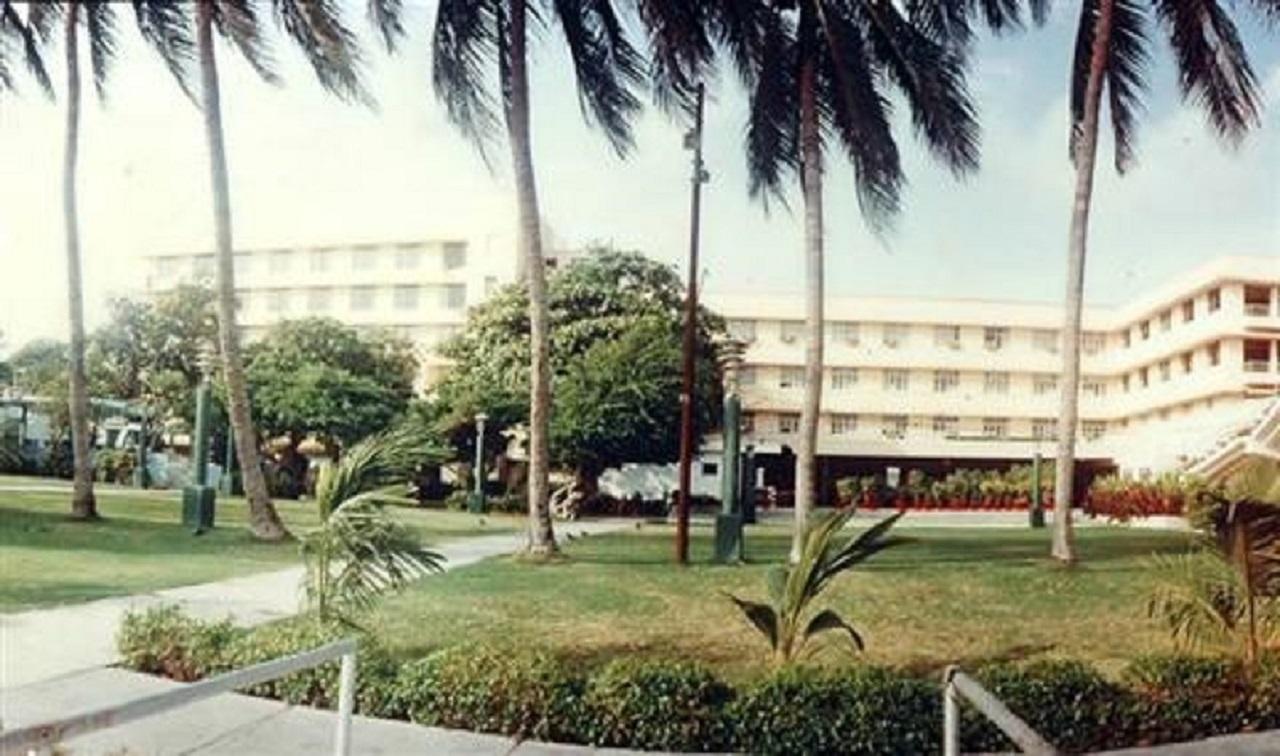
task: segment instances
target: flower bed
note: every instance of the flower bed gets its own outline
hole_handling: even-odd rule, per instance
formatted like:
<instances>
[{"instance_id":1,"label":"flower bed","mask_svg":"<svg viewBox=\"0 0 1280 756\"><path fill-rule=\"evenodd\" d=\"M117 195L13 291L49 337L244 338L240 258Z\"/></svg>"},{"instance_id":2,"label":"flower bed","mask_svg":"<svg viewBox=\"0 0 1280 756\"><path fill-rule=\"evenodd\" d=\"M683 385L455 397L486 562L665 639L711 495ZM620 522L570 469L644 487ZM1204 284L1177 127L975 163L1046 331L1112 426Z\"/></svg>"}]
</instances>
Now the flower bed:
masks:
<instances>
[{"instance_id":1,"label":"flower bed","mask_svg":"<svg viewBox=\"0 0 1280 756\"><path fill-rule=\"evenodd\" d=\"M1085 497L1085 508L1088 513L1118 521L1127 521L1135 517L1162 516L1182 516L1202 497L1212 494L1214 489L1196 477L1177 473L1170 473L1146 480L1139 480L1113 475L1100 477L1094 481Z\"/></svg>"},{"instance_id":2,"label":"flower bed","mask_svg":"<svg viewBox=\"0 0 1280 756\"><path fill-rule=\"evenodd\" d=\"M1010 511L1027 510L1031 505L1033 489L1031 465L1018 465L1005 471L989 470L957 470L940 479L929 479L921 470L908 470L901 484L896 488L888 487L881 475L839 479L836 484L839 503L844 507L856 502L863 509L895 508L900 509L965 511ZM1045 466L1041 472L1040 488L1042 505L1047 508L1052 507L1053 495L1052 470Z\"/></svg>"}]
</instances>

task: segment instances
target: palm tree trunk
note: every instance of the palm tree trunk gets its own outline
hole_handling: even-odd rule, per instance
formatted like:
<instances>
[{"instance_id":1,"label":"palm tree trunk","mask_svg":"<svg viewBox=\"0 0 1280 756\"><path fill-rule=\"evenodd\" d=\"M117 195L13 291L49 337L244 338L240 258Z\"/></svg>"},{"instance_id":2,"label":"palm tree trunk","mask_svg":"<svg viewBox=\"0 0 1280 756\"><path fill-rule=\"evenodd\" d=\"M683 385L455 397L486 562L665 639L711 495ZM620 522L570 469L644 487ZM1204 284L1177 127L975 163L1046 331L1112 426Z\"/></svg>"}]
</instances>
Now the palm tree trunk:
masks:
<instances>
[{"instance_id":1,"label":"palm tree trunk","mask_svg":"<svg viewBox=\"0 0 1280 756\"><path fill-rule=\"evenodd\" d=\"M84 329L82 280L77 201L77 174L81 87L79 73L77 28L80 9L80 2L72 2L67 6L66 29L67 88L67 115L65 140L63 189L70 332L69 367L69 408L74 464L72 518L87 520L98 519L93 484L92 438L89 423L89 403L85 362L85 333Z\"/></svg>"},{"instance_id":2,"label":"palm tree trunk","mask_svg":"<svg viewBox=\"0 0 1280 756\"><path fill-rule=\"evenodd\" d=\"M1077 173L1070 229L1065 313L1062 335L1063 358L1056 467L1053 535L1051 552L1053 557L1063 563L1075 562L1071 513L1073 497L1075 446L1079 399L1081 319L1088 225L1098 138L1100 102L1110 43L1114 0L1101 0L1095 30L1080 136L1076 144L1075 164Z\"/></svg>"},{"instance_id":3,"label":"palm tree trunk","mask_svg":"<svg viewBox=\"0 0 1280 756\"><path fill-rule=\"evenodd\" d=\"M202 80L204 121L209 150L216 233L216 281L220 348L228 394L229 414L241 466L242 480L249 507L249 528L253 535L261 540L278 541L289 536L270 499L261 468L249 403L236 321L236 306L233 261L231 217L226 159L221 118L219 86L212 32L212 3L206 0L197 3L197 42Z\"/></svg>"},{"instance_id":4,"label":"palm tree trunk","mask_svg":"<svg viewBox=\"0 0 1280 756\"><path fill-rule=\"evenodd\" d=\"M795 526L790 557L792 562L798 561L809 514L813 506L815 490L816 447L823 380L824 316L824 257L821 150L816 103L816 72L812 59L805 63L801 73L801 117L802 185L805 207L806 325L806 351L804 396L800 424L800 435L796 460L796 483L794 505Z\"/></svg>"},{"instance_id":5,"label":"palm tree trunk","mask_svg":"<svg viewBox=\"0 0 1280 756\"><path fill-rule=\"evenodd\" d=\"M506 118L516 186L518 221L518 252L525 265L528 285L531 347L528 492L529 524L528 551L532 554L549 554L557 550L549 508L549 449L548 436L550 405L549 329L546 285L536 184L531 151L526 41L526 0L510 0L509 102Z\"/></svg>"}]
</instances>

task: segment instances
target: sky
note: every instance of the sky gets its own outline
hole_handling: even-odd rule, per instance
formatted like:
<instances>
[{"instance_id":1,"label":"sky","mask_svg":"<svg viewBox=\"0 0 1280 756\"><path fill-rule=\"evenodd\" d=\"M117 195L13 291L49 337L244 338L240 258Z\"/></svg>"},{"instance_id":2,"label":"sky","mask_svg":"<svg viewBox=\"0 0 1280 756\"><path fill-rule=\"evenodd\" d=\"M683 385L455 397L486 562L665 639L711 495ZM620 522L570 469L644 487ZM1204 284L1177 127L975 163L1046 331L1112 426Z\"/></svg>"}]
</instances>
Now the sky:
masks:
<instances>
[{"instance_id":1,"label":"sky","mask_svg":"<svg viewBox=\"0 0 1280 756\"><path fill-rule=\"evenodd\" d=\"M396 57L388 57L366 36L366 78L379 103L377 110L345 104L323 92L300 57L277 39L276 55L285 85L265 85L227 48L219 49L236 246L265 246L448 237L468 238L475 254L508 254L513 245L515 202L505 145L498 143L489 166L447 121L431 90L428 42L434 2L407 2L409 36ZM909 180L895 228L878 238L860 220L849 164L832 154L825 169L829 296L889 295L1061 301L1073 174L1067 159L1066 81L1076 9L1061 4L1043 28L979 42L968 81L984 128L980 173L959 182L928 158L900 111L896 128ZM1135 167L1122 178L1111 169L1111 140L1101 142L1086 278L1087 302L1114 304L1222 254L1274 257L1280 275L1280 29L1262 30L1255 16L1238 15L1265 95L1264 124L1235 149L1212 138L1200 111L1181 104L1166 42L1158 38ZM127 7L121 11L121 52L103 103L85 88L79 191L88 327L101 322L108 298L142 288L141 254L213 248L208 168L200 114L137 36ZM567 58L550 28L533 51L533 146L543 217L563 246L605 241L682 267L688 251L689 154L681 149L682 126L651 109L636 125L637 148L624 162L582 120ZM0 334L11 349L34 337L65 338L68 329L61 201L64 110L27 84L17 96L0 96ZM702 280L710 292L802 293L802 221L798 196L766 208L748 196L742 145L747 104L731 75L713 83L705 133L706 164L712 177L703 195ZM53 77L61 83L60 53L53 51ZM353 0L351 20L364 21Z\"/></svg>"}]
</instances>

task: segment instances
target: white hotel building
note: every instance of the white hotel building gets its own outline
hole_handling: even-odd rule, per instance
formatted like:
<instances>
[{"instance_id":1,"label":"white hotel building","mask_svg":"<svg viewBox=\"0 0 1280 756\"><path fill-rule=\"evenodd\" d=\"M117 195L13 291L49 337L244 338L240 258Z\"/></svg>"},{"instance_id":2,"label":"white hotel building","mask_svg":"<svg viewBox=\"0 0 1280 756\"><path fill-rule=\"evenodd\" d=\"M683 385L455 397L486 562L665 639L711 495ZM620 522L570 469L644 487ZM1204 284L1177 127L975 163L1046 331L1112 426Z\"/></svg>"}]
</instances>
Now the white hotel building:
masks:
<instances>
[{"instance_id":1,"label":"white hotel building","mask_svg":"<svg viewBox=\"0 0 1280 756\"><path fill-rule=\"evenodd\" d=\"M829 298L826 305L825 369L818 442L820 484L829 489L840 476L882 473L890 466L939 474L953 468L999 466L1054 454L1059 392L1061 305L951 299ZM1157 290L1116 307L1087 307L1083 315L1082 374L1078 452L1082 479L1115 467L1137 474L1175 468L1206 452L1220 437L1257 418L1280 391L1280 258L1220 258ZM797 437L804 382L803 298L751 296L709 296L708 306L728 318L730 333L747 344L741 376L745 440L757 450L766 483L786 492L794 486L794 460L789 455ZM707 455L703 476L715 477L716 455Z\"/></svg>"}]
</instances>

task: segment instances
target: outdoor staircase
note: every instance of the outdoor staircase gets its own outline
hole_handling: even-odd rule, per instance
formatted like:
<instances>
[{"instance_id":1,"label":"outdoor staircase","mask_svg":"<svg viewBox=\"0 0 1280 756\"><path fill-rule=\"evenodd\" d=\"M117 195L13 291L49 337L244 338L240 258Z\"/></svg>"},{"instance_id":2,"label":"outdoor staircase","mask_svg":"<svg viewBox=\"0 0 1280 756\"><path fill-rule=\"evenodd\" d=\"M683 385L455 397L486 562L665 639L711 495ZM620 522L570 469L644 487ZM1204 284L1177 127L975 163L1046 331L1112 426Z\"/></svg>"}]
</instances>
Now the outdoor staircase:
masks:
<instances>
[{"instance_id":1,"label":"outdoor staircase","mask_svg":"<svg viewBox=\"0 0 1280 756\"><path fill-rule=\"evenodd\" d=\"M1223 480L1236 470L1251 457L1268 457L1280 460L1280 395L1263 404L1260 411L1248 420L1222 436L1203 454L1189 462L1186 467L1186 472L1211 480Z\"/></svg>"}]
</instances>

